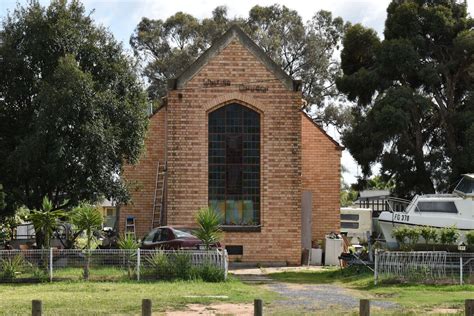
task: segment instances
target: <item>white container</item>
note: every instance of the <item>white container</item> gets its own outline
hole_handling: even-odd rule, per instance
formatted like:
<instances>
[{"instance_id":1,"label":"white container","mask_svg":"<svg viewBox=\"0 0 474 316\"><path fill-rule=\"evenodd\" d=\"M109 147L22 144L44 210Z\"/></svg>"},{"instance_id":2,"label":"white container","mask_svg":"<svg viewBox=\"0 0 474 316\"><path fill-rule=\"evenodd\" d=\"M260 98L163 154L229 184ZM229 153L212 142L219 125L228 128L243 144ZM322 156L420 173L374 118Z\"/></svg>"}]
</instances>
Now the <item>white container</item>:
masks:
<instances>
[{"instance_id":1,"label":"white container","mask_svg":"<svg viewBox=\"0 0 474 316\"><path fill-rule=\"evenodd\" d=\"M343 248L344 242L342 238L337 238L335 239L326 237L325 242L325 265L340 265L338 257L340 256L343 251Z\"/></svg>"},{"instance_id":2,"label":"white container","mask_svg":"<svg viewBox=\"0 0 474 316\"><path fill-rule=\"evenodd\" d=\"M318 248L313 248L311 249L310 258L310 265L322 266L322 256L323 250Z\"/></svg>"}]
</instances>

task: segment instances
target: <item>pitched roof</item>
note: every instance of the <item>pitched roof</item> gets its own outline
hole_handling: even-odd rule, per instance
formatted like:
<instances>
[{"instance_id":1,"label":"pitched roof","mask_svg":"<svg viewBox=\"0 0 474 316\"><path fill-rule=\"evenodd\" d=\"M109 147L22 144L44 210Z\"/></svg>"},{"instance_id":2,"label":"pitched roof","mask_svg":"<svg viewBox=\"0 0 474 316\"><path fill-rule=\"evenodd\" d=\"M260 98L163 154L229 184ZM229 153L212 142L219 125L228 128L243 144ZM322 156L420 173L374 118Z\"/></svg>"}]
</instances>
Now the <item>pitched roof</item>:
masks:
<instances>
[{"instance_id":1,"label":"pitched roof","mask_svg":"<svg viewBox=\"0 0 474 316\"><path fill-rule=\"evenodd\" d=\"M267 69L273 73L284 85L288 90L297 91L300 89L301 82L298 80L294 80L277 65L252 39L236 25L233 25L208 49L193 63L180 74L177 78L173 79L168 82L168 89L173 90L183 88L189 80L190 80L215 56L221 52L233 39L237 38L243 46L247 48L253 55L265 65Z\"/></svg>"},{"instance_id":2,"label":"pitched roof","mask_svg":"<svg viewBox=\"0 0 474 316\"><path fill-rule=\"evenodd\" d=\"M337 149L341 150L341 151L345 149L346 148L341 145L333 138L320 126L304 111L302 109L301 112L306 119L307 119L317 128L332 142L336 145Z\"/></svg>"}]
</instances>

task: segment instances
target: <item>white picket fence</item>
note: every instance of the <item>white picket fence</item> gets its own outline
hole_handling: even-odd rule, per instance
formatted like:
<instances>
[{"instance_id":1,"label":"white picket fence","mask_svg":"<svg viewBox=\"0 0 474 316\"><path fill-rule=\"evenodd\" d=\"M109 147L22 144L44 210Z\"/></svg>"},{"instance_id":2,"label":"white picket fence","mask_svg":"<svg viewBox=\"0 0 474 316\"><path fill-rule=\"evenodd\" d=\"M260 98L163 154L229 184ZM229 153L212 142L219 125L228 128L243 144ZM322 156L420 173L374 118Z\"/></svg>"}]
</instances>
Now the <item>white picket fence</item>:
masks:
<instances>
[{"instance_id":1,"label":"white picket fence","mask_svg":"<svg viewBox=\"0 0 474 316\"><path fill-rule=\"evenodd\" d=\"M228 267L228 255L225 249L216 249L207 251L203 250L181 250L177 251L169 250L151 250L139 249L133 250L111 249L79 250L81 249L61 249L49 248L51 249L11 250L0 250L0 282L4 281L8 281L5 273L11 266L15 260L21 260L22 272L16 271L15 279L25 279L25 280L38 278L39 272L46 273L47 270L47 276L51 281L56 278L56 274L63 275L62 272L72 268L83 268L86 262L88 256L90 256L90 269L111 268L122 270L132 269L137 280L140 280L142 270L148 267L147 258L155 254L160 253L170 257L179 253L184 253L189 255L192 267L198 267L204 265L212 265L224 271L225 277L227 279Z\"/></svg>"},{"instance_id":2,"label":"white picket fence","mask_svg":"<svg viewBox=\"0 0 474 316\"><path fill-rule=\"evenodd\" d=\"M458 282L461 284L474 281L474 253L455 253L443 251L412 251L408 252L394 251L376 251L375 256L374 280L376 284L380 277L385 277L422 282L442 281L451 282Z\"/></svg>"}]
</instances>

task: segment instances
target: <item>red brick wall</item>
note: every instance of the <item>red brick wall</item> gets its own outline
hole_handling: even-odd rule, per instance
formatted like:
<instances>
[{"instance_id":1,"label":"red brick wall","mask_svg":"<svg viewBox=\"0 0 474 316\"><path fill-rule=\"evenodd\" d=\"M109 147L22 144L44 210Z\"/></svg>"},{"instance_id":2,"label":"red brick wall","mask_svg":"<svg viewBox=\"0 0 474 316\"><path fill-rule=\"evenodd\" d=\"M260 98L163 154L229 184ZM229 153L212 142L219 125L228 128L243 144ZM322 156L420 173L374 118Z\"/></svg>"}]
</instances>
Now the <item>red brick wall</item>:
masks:
<instances>
[{"instance_id":1,"label":"red brick wall","mask_svg":"<svg viewBox=\"0 0 474 316\"><path fill-rule=\"evenodd\" d=\"M231 43L210 60L183 88L169 91L167 108L163 109L152 117L146 142L146 150L138 165L125 168L125 179L132 184L136 183L137 189L131 191L133 204L121 208L120 227L123 231L125 216L132 215L137 217L137 236L142 237L151 227L151 219L157 160L164 161L164 151L165 113L168 121L168 156L167 218L170 225L195 227L195 215L199 208L208 205L208 113L221 106L234 102L250 107L259 112L261 117L261 228L260 232L226 232L223 244L228 245L242 245L245 251L241 261L260 262L287 262L291 264L299 264L301 254L301 203L302 183L314 192L314 227L317 237L339 227L339 166L340 152L328 138L314 126L307 126L308 122L301 115L301 93L289 90L250 52L235 38ZM223 87L204 87L204 79L231 81L231 85ZM265 86L269 89L265 92L239 91L240 84Z\"/></svg>"},{"instance_id":2,"label":"red brick wall","mask_svg":"<svg viewBox=\"0 0 474 316\"><path fill-rule=\"evenodd\" d=\"M205 65L182 89L170 91L168 97L169 104L168 191L168 223L172 225L194 225L194 218L198 208L208 206L208 161L207 157L208 143L207 131L208 113L218 107L228 103L235 102L252 107L261 114L261 232L225 232L224 245L243 245L244 251L243 261L261 262L274 261L299 263L301 254L300 229L301 164L300 141L301 120L299 112L301 93L288 90L269 70L235 38L231 43ZM253 84L269 87L267 92L239 92L239 84ZM231 86L204 88L204 79L223 79L230 80Z\"/></svg>"},{"instance_id":3,"label":"red brick wall","mask_svg":"<svg viewBox=\"0 0 474 316\"><path fill-rule=\"evenodd\" d=\"M303 191L312 191L312 240L323 239L326 234L332 231L339 232L340 228L340 162L342 151L321 129L317 127L307 115L301 112L302 122L302 183Z\"/></svg>"},{"instance_id":4,"label":"red brick wall","mask_svg":"<svg viewBox=\"0 0 474 316\"><path fill-rule=\"evenodd\" d=\"M150 118L147 134L145 141L145 149L139 161L136 165L128 165L124 167L124 176L125 180L129 186L132 199L131 203L120 207L119 230L123 232L125 225L125 218L128 216L134 216L136 220L136 234L137 238L142 238L152 227L152 212L156 178L157 162L164 162L165 152L164 154L165 142L165 126L166 108L163 108Z\"/></svg>"}]
</instances>

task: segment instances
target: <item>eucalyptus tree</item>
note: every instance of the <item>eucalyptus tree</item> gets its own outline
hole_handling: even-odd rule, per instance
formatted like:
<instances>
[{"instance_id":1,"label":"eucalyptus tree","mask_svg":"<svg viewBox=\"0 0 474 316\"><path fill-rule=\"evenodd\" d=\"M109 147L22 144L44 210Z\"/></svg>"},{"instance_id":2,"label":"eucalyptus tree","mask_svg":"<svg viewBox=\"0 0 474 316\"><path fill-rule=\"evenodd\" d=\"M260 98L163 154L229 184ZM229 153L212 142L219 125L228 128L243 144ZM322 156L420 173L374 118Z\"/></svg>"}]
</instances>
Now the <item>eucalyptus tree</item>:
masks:
<instances>
[{"instance_id":1,"label":"eucalyptus tree","mask_svg":"<svg viewBox=\"0 0 474 316\"><path fill-rule=\"evenodd\" d=\"M473 90L474 44L474 22L467 12L466 2L441 0L437 1L421 0L392 1L388 7L383 41L378 37L375 31L358 24L350 27L345 34L341 56L341 66L344 74L337 82L338 88L347 95L348 99L357 103L353 110L353 123L343 136L343 142L361 166L364 174L369 177L373 163L380 163L385 180L392 177L396 182L395 191L400 195L408 196L417 193L449 190L460 174L474 171L474 101Z\"/></svg>"},{"instance_id":2,"label":"eucalyptus tree","mask_svg":"<svg viewBox=\"0 0 474 316\"><path fill-rule=\"evenodd\" d=\"M342 126L347 120L346 113L336 106L337 102L327 102L327 100L337 101L340 96L335 85L335 79L340 73L339 63L333 55L338 48L344 31L347 26L340 17L333 17L329 11L318 11L309 21L304 22L298 12L284 6L274 5L266 7L257 5L250 9L248 18L228 18L226 7L218 7L213 10L211 17L201 20L189 14L178 12L164 20L144 18L140 21L130 39L130 43L135 53L143 63L143 73L149 84L148 90L150 99L159 106L161 99L166 93L166 81L175 77L186 68L232 25L238 25L271 57L294 79L301 79L303 94L308 103L308 110L313 106L317 109L325 122Z\"/></svg>"}]
</instances>

